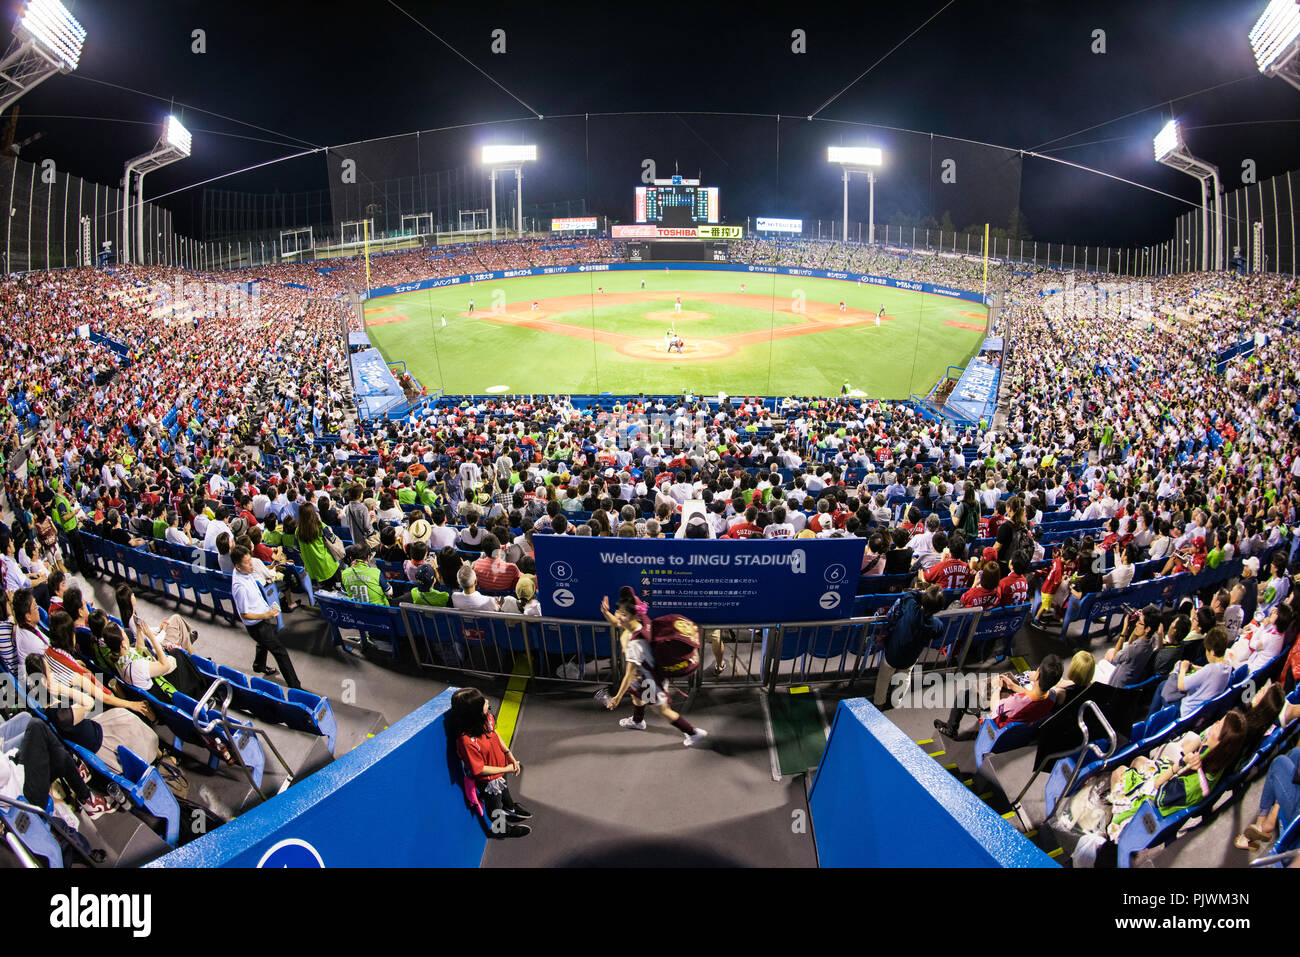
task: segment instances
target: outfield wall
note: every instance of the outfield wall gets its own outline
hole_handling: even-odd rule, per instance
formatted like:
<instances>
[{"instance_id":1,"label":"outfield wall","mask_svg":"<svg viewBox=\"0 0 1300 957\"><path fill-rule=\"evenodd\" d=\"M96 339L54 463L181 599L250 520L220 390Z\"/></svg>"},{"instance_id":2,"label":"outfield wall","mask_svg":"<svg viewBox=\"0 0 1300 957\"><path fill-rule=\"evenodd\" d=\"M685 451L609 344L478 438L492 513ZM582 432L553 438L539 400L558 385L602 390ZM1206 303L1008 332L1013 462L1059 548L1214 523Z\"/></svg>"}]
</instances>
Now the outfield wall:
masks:
<instances>
[{"instance_id":1,"label":"outfield wall","mask_svg":"<svg viewBox=\"0 0 1300 957\"><path fill-rule=\"evenodd\" d=\"M692 271L720 271L755 274L766 274L850 281L859 284L905 290L974 302L986 306L990 306L993 298L980 293L927 283L853 273L799 268L753 265L734 263L703 263L699 262L657 263L628 263L588 264L564 266L536 267L427 279L416 282L372 289L365 298L369 299L477 282L526 277L598 272L628 271L655 271L665 266Z\"/></svg>"}]
</instances>

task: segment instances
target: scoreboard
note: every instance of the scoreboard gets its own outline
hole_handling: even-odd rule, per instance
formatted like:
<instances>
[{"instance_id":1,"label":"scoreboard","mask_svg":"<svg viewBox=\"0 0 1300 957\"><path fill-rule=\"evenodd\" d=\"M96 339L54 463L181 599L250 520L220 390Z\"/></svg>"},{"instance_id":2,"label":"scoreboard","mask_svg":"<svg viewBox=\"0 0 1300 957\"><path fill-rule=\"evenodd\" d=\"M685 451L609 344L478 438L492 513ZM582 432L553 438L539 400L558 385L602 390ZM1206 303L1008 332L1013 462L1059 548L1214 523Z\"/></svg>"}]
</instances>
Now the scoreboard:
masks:
<instances>
[{"instance_id":1,"label":"scoreboard","mask_svg":"<svg viewBox=\"0 0 1300 957\"><path fill-rule=\"evenodd\" d=\"M655 224L666 226L691 226L701 224L715 224L719 222L720 208L718 188L701 186L695 181L677 181L665 180L636 188L635 222Z\"/></svg>"}]
</instances>

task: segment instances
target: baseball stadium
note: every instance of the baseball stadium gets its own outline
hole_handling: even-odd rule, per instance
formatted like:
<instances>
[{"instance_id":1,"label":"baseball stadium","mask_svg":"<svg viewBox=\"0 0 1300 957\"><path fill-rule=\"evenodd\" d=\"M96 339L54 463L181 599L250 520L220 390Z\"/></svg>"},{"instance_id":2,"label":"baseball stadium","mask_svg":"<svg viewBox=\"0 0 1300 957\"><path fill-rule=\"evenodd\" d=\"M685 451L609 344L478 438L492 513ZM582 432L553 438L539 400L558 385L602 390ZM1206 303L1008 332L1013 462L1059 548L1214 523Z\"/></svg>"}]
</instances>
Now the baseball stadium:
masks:
<instances>
[{"instance_id":1,"label":"baseball stadium","mask_svg":"<svg viewBox=\"0 0 1300 957\"><path fill-rule=\"evenodd\" d=\"M236 11L96 0L12 2L12 39L0 67L0 190L9 198L0 287L0 449L5 483L0 528L0 868L33 872L16 879L26 926L193 934L187 874L239 867L259 902L243 926L268 931L271 899L318 909L331 886L252 872L369 867L588 872L594 868L889 869L899 876L900 913L924 918L935 869L996 868L1023 902L1065 887L1093 890L1086 928L1257 929L1277 924L1276 872L1300 863L1300 387L1295 124L1300 116L1300 5L1293 0L1156 1L1104 13L946 2L876 14L865 35L851 13L754 14L742 40L724 12L473 10L394 0L367 13L371 57L332 10L275 4L255 31ZM1192 897L1150 881L1206 870ZM978 48L1015 50L1008 60L958 56Z\"/></svg>"}]
</instances>

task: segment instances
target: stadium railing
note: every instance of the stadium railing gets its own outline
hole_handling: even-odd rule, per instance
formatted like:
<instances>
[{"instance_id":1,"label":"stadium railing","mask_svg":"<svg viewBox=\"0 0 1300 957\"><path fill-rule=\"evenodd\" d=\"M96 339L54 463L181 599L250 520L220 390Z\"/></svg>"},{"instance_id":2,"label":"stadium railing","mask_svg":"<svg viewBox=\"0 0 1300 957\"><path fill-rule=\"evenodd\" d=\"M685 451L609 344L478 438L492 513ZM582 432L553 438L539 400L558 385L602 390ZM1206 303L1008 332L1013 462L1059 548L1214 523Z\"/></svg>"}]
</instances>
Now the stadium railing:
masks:
<instances>
[{"instance_id":1,"label":"stadium railing","mask_svg":"<svg viewBox=\"0 0 1300 957\"><path fill-rule=\"evenodd\" d=\"M360 632L363 647L391 661L395 666L460 671L501 676L524 674L545 681L599 685L617 682L624 666L613 627L603 621L560 619L403 603L395 607L355 602L337 593L317 592L318 607L340 643L342 628ZM692 678L691 687L752 685L773 689L782 684L858 682L879 664L886 615L830 621L702 624L702 652L716 640L722 641L726 669L720 674L701 666ZM1004 637L1008 621L1022 623L1028 606L1017 606L1013 612L990 615L983 630L981 609L955 609L938 613L945 631L924 650L918 665L928 670L955 668L971 646Z\"/></svg>"}]
</instances>

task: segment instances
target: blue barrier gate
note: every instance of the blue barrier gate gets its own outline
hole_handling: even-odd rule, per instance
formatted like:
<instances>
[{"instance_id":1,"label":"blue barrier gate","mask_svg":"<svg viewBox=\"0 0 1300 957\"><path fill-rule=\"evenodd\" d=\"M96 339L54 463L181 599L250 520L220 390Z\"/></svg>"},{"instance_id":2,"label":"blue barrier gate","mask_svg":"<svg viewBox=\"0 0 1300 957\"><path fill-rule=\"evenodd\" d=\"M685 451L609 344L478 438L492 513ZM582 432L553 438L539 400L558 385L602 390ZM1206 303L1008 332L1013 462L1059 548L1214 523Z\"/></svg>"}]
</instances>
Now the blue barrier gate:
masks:
<instances>
[{"instance_id":1,"label":"blue barrier gate","mask_svg":"<svg viewBox=\"0 0 1300 957\"><path fill-rule=\"evenodd\" d=\"M820 866L832 867L1053 867L1056 863L1000 817L930 757L865 699L841 701L809 799Z\"/></svg>"}]
</instances>

